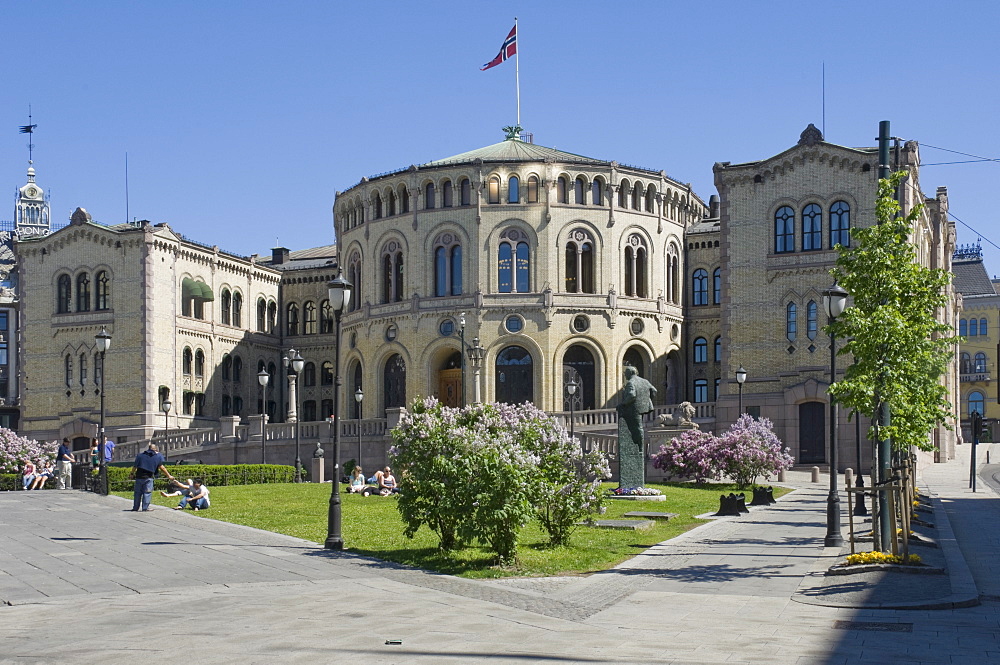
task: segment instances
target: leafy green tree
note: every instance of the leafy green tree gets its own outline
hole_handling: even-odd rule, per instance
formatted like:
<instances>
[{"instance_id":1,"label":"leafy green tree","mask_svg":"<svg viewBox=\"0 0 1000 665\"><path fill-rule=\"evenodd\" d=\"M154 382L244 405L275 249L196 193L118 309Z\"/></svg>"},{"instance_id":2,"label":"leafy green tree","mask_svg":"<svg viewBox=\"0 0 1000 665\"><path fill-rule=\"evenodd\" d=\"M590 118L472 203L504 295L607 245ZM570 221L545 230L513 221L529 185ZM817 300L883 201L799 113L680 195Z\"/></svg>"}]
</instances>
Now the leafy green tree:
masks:
<instances>
[{"instance_id":1,"label":"leafy green tree","mask_svg":"<svg viewBox=\"0 0 1000 665\"><path fill-rule=\"evenodd\" d=\"M825 330L843 343L837 355L851 355L854 363L847 367L844 379L831 385L830 392L840 404L873 418L874 424L868 436L873 440L891 439L895 450L908 450L911 445L927 450L933 446L927 435L938 423L946 423L953 415L941 378L954 354L953 347L957 340L952 327L936 318L936 314L948 305L947 287L951 276L944 270L922 267L917 260L917 250L910 237L923 206L920 204L903 217L894 194L906 172L898 172L879 182L876 210L877 224L868 228L852 228L852 248L839 247L837 267L831 272L853 298L853 304ZM877 420L879 401L888 404L892 415L891 423L879 430Z\"/></svg>"}]
</instances>

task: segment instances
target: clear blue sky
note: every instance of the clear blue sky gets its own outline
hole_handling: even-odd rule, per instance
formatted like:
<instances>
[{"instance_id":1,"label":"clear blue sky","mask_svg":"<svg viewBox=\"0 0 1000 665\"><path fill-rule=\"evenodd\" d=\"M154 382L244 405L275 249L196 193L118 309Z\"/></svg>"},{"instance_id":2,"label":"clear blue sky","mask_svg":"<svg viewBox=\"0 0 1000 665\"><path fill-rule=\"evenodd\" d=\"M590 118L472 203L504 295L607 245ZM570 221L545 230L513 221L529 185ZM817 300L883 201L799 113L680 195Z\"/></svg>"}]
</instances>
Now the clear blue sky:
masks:
<instances>
[{"instance_id":1,"label":"clear blue sky","mask_svg":"<svg viewBox=\"0 0 1000 665\"><path fill-rule=\"evenodd\" d=\"M54 218L63 221L79 205L104 224L125 221L124 158L129 157L130 217L168 223L186 236L241 254L267 251L276 242L294 249L331 242L333 196L368 176L499 142L501 127L515 121L513 61L482 73L518 15L523 125L541 145L655 169L689 183L704 200L713 193L712 163L762 159L790 147L808 122L822 125L821 70L826 65L826 139L850 146L873 145L879 120L889 119L895 136L986 157L1000 158L996 40L1000 9L995 3L886 2L460 2L18 2L5 5L0 55L5 72L0 122L0 180L11 194L24 181L27 138L16 131L34 108L37 180L51 192ZM1000 162L925 167L921 176L925 194L947 185L954 214L1000 245L995 212ZM972 159L924 147L924 163ZM1000 273L1000 250L983 241L989 272ZM959 243L975 242L978 234L959 223ZM13 199L0 206L0 220L13 218Z\"/></svg>"}]
</instances>

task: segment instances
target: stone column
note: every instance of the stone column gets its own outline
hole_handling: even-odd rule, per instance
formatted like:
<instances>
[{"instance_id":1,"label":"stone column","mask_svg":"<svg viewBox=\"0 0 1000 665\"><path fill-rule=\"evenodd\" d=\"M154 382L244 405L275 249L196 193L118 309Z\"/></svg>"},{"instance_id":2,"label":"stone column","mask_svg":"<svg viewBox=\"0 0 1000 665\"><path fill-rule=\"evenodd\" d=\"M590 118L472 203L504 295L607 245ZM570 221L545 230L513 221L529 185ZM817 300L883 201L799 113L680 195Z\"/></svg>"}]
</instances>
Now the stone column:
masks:
<instances>
[{"instance_id":1,"label":"stone column","mask_svg":"<svg viewBox=\"0 0 1000 665\"><path fill-rule=\"evenodd\" d=\"M287 415L286 420L289 423L297 423L297 375L290 373L288 375L288 387L289 395Z\"/></svg>"}]
</instances>

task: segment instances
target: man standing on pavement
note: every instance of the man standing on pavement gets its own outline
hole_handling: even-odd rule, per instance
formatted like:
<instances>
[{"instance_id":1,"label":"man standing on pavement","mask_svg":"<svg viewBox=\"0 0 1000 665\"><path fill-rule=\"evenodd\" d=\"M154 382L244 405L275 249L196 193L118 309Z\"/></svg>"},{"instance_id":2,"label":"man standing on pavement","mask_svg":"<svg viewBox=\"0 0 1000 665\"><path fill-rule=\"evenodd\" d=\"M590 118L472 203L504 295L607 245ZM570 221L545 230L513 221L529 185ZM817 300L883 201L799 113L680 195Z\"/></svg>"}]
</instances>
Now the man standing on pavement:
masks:
<instances>
[{"instance_id":1,"label":"man standing on pavement","mask_svg":"<svg viewBox=\"0 0 1000 665\"><path fill-rule=\"evenodd\" d=\"M64 438L58 449L56 458L57 462L57 471L58 489L70 489L72 485L72 464L74 459L68 438Z\"/></svg>"},{"instance_id":2,"label":"man standing on pavement","mask_svg":"<svg viewBox=\"0 0 1000 665\"><path fill-rule=\"evenodd\" d=\"M106 439L103 451L105 464L111 463L113 456L113 452L116 445L111 439Z\"/></svg>"},{"instance_id":3,"label":"man standing on pavement","mask_svg":"<svg viewBox=\"0 0 1000 665\"><path fill-rule=\"evenodd\" d=\"M173 476L165 468L165 458L159 453L156 445L150 442L148 449L139 454L135 459L133 466L132 474L135 480L134 485L133 507L131 511L139 511L141 502L141 510L146 511L150 510L151 495L153 490L153 481L158 471L162 471L169 478L173 480Z\"/></svg>"}]
</instances>

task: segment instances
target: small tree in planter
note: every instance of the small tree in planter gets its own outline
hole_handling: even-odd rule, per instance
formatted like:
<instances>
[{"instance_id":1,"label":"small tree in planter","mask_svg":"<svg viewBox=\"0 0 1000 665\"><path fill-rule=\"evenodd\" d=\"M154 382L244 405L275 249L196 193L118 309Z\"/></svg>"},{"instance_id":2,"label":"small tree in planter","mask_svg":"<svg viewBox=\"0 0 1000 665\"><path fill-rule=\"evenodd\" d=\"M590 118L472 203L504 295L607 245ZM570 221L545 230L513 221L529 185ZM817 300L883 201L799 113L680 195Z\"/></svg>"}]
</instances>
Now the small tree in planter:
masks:
<instances>
[{"instance_id":1,"label":"small tree in planter","mask_svg":"<svg viewBox=\"0 0 1000 665\"><path fill-rule=\"evenodd\" d=\"M699 484L720 478L720 469L718 461L718 439L710 433L697 430L687 430L679 437L674 437L667 443L661 445L659 451L652 455L653 467L663 470L675 478L692 479Z\"/></svg>"},{"instance_id":2,"label":"small tree in planter","mask_svg":"<svg viewBox=\"0 0 1000 665\"><path fill-rule=\"evenodd\" d=\"M758 477L762 476L766 479L780 471L791 467L794 461L787 449L773 432L772 422L766 418L756 418L744 413L730 429L717 438L715 457L720 472L734 480L740 490L756 483Z\"/></svg>"}]
</instances>

